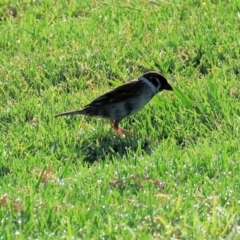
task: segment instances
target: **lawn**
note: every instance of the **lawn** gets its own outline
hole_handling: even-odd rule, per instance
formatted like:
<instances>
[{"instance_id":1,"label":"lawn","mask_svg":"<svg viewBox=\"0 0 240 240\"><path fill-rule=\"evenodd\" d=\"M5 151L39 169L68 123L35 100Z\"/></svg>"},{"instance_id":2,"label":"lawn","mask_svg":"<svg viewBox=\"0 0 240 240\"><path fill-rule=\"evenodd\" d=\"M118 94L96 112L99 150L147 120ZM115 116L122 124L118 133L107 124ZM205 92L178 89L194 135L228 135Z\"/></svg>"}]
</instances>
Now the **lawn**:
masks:
<instances>
[{"instance_id":1,"label":"lawn","mask_svg":"<svg viewBox=\"0 0 240 240\"><path fill-rule=\"evenodd\" d=\"M199 0L189 1L165 0L118 1L102 0L80 1L76 0L62 1L3 0L0 4L0 217L0 239L235 239L240 239L240 46L240 3L236 1ZM115 134L108 121L76 115L69 117L53 118L54 113L81 108L95 98L119 85L137 77L149 70L154 70L163 74L174 88L174 92L165 91L154 97L150 103L138 113L122 121L121 126L135 132L122 138Z\"/></svg>"}]
</instances>

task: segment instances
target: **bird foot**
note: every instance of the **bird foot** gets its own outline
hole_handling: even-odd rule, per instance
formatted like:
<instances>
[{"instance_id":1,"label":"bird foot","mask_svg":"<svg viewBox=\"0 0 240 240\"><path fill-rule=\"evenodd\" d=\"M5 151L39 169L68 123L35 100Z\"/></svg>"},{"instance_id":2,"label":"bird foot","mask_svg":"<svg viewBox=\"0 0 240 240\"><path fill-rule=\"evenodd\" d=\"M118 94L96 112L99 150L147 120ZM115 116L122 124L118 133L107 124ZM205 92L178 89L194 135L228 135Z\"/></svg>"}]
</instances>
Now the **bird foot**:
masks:
<instances>
[{"instance_id":1,"label":"bird foot","mask_svg":"<svg viewBox=\"0 0 240 240\"><path fill-rule=\"evenodd\" d=\"M110 123L114 128L115 132L120 136L124 138L125 137L125 133L124 135L123 131L131 135L133 135L133 131L121 128L117 125L115 123L112 119L110 122Z\"/></svg>"},{"instance_id":2,"label":"bird foot","mask_svg":"<svg viewBox=\"0 0 240 240\"><path fill-rule=\"evenodd\" d=\"M114 127L115 132L120 136L120 137L125 138L125 134L121 131L121 128L116 128Z\"/></svg>"},{"instance_id":3,"label":"bird foot","mask_svg":"<svg viewBox=\"0 0 240 240\"><path fill-rule=\"evenodd\" d=\"M121 128L120 127L121 131L127 132L128 134L133 135L134 134L133 131Z\"/></svg>"}]
</instances>

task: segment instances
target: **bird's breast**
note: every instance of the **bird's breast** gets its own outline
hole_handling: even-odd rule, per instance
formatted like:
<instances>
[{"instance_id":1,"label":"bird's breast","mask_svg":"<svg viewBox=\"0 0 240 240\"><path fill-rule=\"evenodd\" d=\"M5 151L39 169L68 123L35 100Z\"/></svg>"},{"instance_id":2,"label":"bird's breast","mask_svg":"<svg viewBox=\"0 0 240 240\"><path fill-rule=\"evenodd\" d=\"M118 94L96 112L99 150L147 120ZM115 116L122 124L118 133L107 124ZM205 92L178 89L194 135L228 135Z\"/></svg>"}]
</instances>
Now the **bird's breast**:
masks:
<instances>
[{"instance_id":1,"label":"bird's breast","mask_svg":"<svg viewBox=\"0 0 240 240\"><path fill-rule=\"evenodd\" d=\"M149 91L139 95L140 96L136 96L136 97L131 99L131 101L129 101L132 105L132 110L131 110L129 115L135 113L141 109L150 101L153 96L152 92Z\"/></svg>"}]
</instances>

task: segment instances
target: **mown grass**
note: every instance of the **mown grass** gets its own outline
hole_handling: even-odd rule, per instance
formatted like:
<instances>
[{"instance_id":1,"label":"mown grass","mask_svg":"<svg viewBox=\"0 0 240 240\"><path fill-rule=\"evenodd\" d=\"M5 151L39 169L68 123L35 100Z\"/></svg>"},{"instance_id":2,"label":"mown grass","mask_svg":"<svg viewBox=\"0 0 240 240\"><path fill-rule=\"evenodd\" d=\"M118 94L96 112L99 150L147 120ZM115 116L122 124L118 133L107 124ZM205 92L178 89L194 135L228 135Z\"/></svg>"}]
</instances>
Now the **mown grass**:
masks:
<instances>
[{"instance_id":1,"label":"mown grass","mask_svg":"<svg viewBox=\"0 0 240 240\"><path fill-rule=\"evenodd\" d=\"M43 1L3 1L0 6L0 127L1 131L0 154L0 239L187 239L240 239L240 163L239 135L240 111L239 75L240 63L240 4L236 1L75 1ZM134 135L122 139L115 135L107 121L79 116L54 119L53 114L63 111L80 108L101 94L113 88L115 83L123 83L138 76L148 70L155 70L164 74L175 89L174 93L164 92L155 98L141 112L121 122L122 127L134 130Z\"/></svg>"}]
</instances>

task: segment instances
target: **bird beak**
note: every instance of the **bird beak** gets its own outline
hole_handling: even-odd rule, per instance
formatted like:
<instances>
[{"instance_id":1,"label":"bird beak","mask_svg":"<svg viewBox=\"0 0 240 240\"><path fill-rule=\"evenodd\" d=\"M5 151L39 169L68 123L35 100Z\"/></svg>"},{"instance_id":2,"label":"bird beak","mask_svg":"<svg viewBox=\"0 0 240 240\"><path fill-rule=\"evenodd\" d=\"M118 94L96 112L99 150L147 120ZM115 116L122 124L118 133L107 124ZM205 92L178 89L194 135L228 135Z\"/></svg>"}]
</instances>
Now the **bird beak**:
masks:
<instances>
[{"instance_id":1,"label":"bird beak","mask_svg":"<svg viewBox=\"0 0 240 240\"><path fill-rule=\"evenodd\" d=\"M173 90L172 86L168 83L167 83L164 88L166 90L173 91Z\"/></svg>"}]
</instances>

